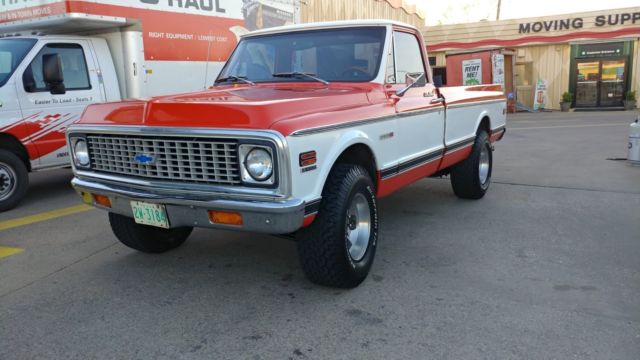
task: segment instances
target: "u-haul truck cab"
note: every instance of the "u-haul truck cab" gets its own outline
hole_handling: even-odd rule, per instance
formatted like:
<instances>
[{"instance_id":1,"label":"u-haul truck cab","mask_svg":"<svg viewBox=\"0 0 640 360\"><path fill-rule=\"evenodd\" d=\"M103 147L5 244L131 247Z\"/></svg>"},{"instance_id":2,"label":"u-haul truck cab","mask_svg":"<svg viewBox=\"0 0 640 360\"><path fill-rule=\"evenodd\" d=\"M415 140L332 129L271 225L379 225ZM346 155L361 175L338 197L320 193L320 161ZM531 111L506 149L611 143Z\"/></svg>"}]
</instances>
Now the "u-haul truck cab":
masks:
<instances>
[{"instance_id":1,"label":"u-haul truck cab","mask_svg":"<svg viewBox=\"0 0 640 360\"><path fill-rule=\"evenodd\" d=\"M166 1L156 0L107 0L98 2L58 0L27 0L0 4L0 212L16 206L28 190L28 172L70 166L64 135L67 127L78 120L87 104L132 99L199 90L210 86L237 42L238 37L247 30L268 24L274 26L291 23L295 17L295 1L287 8L278 9L278 18L269 19L269 0L234 0Z\"/></svg>"}]
</instances>

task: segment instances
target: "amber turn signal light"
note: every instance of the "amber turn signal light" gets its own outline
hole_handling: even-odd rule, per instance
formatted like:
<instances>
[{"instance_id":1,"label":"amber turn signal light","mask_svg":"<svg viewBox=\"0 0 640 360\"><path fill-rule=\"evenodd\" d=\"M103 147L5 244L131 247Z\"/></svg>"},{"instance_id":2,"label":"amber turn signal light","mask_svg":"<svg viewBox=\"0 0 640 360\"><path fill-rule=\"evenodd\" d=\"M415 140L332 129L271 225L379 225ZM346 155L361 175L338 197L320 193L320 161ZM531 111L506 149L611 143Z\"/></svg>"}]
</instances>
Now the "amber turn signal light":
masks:
<instances>
[{"instance_id":1,"label":"amber turn signal light","mask_svg":"<svg viewBox=\"0 0 640 360\"><path fill-rule=\"evenodd\" d=\"M220 211L214 210L208 211L209 218L212 223L230 225L243 225L243 221L241 213L235 212Z\"/></svg>"},{"instance_id":2,"label":"amber turn signal light","mask_svg":"<svg viewBox=\"0 0 640 360\"><path fill-rule=\"evenodd\" d=\"M307 151L309 152L301 153L299 156L299 163L300 167L303 167L315 164L317 160L316 153L315 151Z\"/></svg>"},{"instance_id":3,"label":"amber turn signal light","mask_svg":"<svg viewBox=\"0 0 640 360\"><path fill-rule=\"evenodd\" d=\"M95 204L98 205L105 207L111 208L112 205L109 197L103 195L93 194L93 199Z\"/></svg>"}]
</instances>

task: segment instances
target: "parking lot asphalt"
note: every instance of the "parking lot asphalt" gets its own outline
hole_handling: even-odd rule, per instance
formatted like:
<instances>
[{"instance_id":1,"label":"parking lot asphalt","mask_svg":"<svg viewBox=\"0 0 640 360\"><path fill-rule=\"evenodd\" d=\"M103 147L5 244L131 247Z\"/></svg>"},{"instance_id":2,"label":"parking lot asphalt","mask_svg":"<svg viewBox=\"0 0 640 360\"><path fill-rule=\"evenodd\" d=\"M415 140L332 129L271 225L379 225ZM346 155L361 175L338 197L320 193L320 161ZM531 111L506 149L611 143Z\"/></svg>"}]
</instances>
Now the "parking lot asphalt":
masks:
<instances>
[{"instance_id":1,"label":"parking lot asphalt","mask_svg":"<svg viewBox=\"0 0 640 360\"><path fill-rule=\"evenodd\" d=\"M21 250L0 258L0 359L515 359L640 359L640 169L618 159L626 157L628 125L638 113L622 112L524 114L510 115L505 139L495 146L493 183L486 197L478 201L457 200L447 179L424 179L380 201L381 229L378 253L369 278L355 290L338 290L316 286L303 277L296 254L295 243L271 236L196 229L185 245L164 255L145 255L120 245L111 233L104 211L79 208L80 201L69 185L69 169L33 174L28 197L19 208L0 214L0 257L2 248Z\"/></svg>"}]
</instances>

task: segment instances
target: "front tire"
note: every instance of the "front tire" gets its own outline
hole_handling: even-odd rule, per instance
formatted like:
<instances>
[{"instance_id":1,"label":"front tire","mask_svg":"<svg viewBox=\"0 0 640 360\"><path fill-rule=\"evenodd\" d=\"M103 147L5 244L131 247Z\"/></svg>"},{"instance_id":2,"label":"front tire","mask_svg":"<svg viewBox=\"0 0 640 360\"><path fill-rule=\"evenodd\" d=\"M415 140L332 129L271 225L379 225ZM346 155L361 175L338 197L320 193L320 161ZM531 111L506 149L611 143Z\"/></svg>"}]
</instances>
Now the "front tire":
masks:
<instances>
[{"instance_id":1,"label":"front tire","mask_svg":"<svg viewBox=\"0 0 640 360\"><path fill-rule=\"evenodd\" d=\"M488 189L491 181L492 167L492 151L487 132L483 130L478 133L471 153L467 159L455 165L451 169L451 184L456 197L467 199L479 199L483 197Z\"/></svg>"},{"instance_id":2,"label":"front tire","mask_svg":"<svg viewBox=\"0 0 640 360\"><path fill-rule=\"evenodd\" d=\"M109 212L109 221L113 232L120 242L129 247L142 252L149 253L162 253L176 248L184 243L192 231L193 227L183 227L170 229L166 229L150 226L138 224L131 218L118 214Z\"/></svg>"},{"instance_id":3,"label":"front tire","mask_svg":"<svg viewBox=\"0 0 640 360\"><path fill-rule=\"evenodd\" d=\"M321 205L315 221L308 227L297 232L297 248L303 271L312 282L326 286L342 288L354 288L366 278L373 263L377 245L378 231L378 216L374 185L366 170L361 166L346 164L337 164L332 170L323 191Z\"/></svg>"},{"instance_id":4,"label":"front tire","mask_svg":"<svg viewBox=\"0 0 640 360\"><path fill-rule=\"evenodd\" d=\"M0 149L0 212L12 209L22 200L27 191L29 182L28 171L24 162L16 155L9 151Z\"/></svg>"}]
</instances>

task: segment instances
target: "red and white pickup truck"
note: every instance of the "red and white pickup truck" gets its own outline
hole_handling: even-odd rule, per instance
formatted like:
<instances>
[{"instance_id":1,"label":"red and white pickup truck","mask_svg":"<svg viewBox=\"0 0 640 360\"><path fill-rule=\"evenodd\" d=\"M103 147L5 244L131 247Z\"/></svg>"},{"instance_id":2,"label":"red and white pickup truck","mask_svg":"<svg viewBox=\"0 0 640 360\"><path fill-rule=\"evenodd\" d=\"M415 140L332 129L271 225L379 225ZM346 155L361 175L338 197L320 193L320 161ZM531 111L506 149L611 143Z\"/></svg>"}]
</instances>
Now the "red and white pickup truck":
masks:
<instances>
[{"instance_id":1,"label":"red and white pickup truck","mask_svg":"<svg viewBox=\"0 0 640 360\"><path fill-rule=\"evenodd\" d=\"M107 211L114 235L125 245L144 252L163 252L182 245L194 227L240 230L274 234L295 235L302 268L309 279L320 284L338 287L355 287L367 277L375 255L379 232L377 200L426 176L449 174L455 195L476 200L485 194L491 181L493 143L505 133L506 101L499 85L441 88L434 87L424 43L416 28L392 21L370 20L297 25L253 32L244 36L209 91L152 98L147 101L126 101L89 106L78 123L69 128L67 134L75 175L72 184L85 201Z\"/></svg>"}]
</instances>

